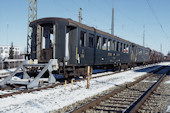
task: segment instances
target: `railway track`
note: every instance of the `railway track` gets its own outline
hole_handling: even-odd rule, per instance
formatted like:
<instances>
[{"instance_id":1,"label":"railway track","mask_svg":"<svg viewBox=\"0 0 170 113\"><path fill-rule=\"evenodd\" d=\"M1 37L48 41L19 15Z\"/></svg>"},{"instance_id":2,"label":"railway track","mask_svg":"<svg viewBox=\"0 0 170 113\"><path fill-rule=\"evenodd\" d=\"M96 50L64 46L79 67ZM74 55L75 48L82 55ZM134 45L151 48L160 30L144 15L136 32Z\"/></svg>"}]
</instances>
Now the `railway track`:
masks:
<instances>
[{"instance_id":1,"label":"railway track","mask_svg":"<svg viewBox=\"0 0 170 113\"><path fill-rule=\"evenodd\" d=\"M56 83L49 86L37 87L39 88L31 89L26 89L25 86L21 86L23 87L16 85L11 86L13 87L8 87L7 90L0 90L0 98L8 97L14 95L25 93L30 93L36 91L44 90L49 88L53 88L60 85L64 85L66 83L64 82L59 82L61 83ZM109 76L117 73L121 73L118 71L114 71L116 72L113 72L97 76L95 76L93 77L92 75L91 79L98 78L106 76ZM87 80L86 78L82 78L82 79L73 80L74 82L78 82L82 81Z\"/></svg>"},{"instance_id":2,"label":"railway track","mask_svg":"<svg viewBox=\"0 0 170 113\"><path fill-rule=\"evenodd\" d=\"M170 106L170 81L169 83L170 79L170 72L163 80L160 84L153 92L144 103L138 110L138 112L163 112L165 113L167 109L167 105L169 104Z\"/></svg>"},{"instance_id":3,"label":"railway track","mask_svg":"<svg viewBox=\"0 0 170 113\"><path fill-rule=\"evenodd\" d=\"M33 89L26 89L25 86L21 86L17 85L8 86L7 88L2 88L0 91L0 98L8 97L13 95L25 93L28 93L36 91L44 90L49 88L53 88L60 85L64 85L66 83L64 82L59 82L61 83L56 83L49 86L40 87ZM91 79L98 78L105 76L107 76L112 75L120 72L116 71L114 72L112 72L110 73L97 76L91 77ZM82 78L82 79L73 80L73 82L78 82L82 81L87 80L86 78Z\"/></svg>"},{"instance_id":4,"label":"railway track","mask_svg":"<svg viewBox=\"0 0 170 113\"><path fill-rule=\"evenodd\" d=\"M159 84L167 74L167 72L168 74L170 69L169 67L165 67L162 69L160 69L156 71L151 74L144 76L136 81L123 86L122 87L115 90L106 94L100 95L99 97L90 99L87 103L83 105L82 103L74 108L74 110L68 112L78 113L83 112L89 113L94 112L98 113L99 112L135 112L138 110L139 110L138 112L145 111L147 104L143 108L139 109L139 106L141 106L152 92ZM163 71L167 70L166 71L166 72Z\"/></svg>"},{"instance_id":5,"label":"railway track","mask_svg":"<svg viewBox=\"0 0 170 113\"><path fill-rule=\"evenodd\" d=\"M1 92L0 97L1 98L8 97L14 95L25 93L30 93L36 91L44 90L49 88L53 88L60 85L64 85L66 83L64 82L59 82L61 83L56 83L49 86L40 87L33 89L27 89L23 86L24 87L20 88L22 86L16 85L10 86L4 89L0 90L0 94ZM116 72L112 72L110 73L97 76L91 77L90 79L98 78L111 75L118 73L121 73L117 71ZM82 79L73 80L73 82L78 82L83 81L88 79L84 78L80 78Z\"/></svg>"}]
</instances>

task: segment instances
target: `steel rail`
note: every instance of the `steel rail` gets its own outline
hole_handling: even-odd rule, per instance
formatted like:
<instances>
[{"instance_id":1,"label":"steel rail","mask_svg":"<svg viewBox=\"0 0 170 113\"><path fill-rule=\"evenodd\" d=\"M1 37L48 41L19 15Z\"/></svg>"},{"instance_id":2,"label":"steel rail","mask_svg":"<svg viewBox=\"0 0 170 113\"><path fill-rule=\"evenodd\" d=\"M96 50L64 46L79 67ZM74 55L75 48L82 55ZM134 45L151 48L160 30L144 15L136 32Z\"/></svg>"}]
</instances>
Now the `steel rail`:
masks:
<instances>
[{"instance_id":1,"label":"steel rail","mask_svg":"<svg viewBox=\"0 0 170 113\"><path fill-rule=\"evenodd\" d=\"M0 98L3 98L15 95L25 93L30 93L36 91L44 90L49 88L53 88L60 85L64 85L66 83L64 82L60 82L62 83L51 84L53 85L38 88L37 89L33 89L23 90L16 92L9 93L0 95ZM108 76L113 74L120 73L118 70L117 72L115 72L111 73L98 76L92 77L89 79L99 78L104 76ZM83 79L73 80L73 82L78 82L83 81L88 79L86 78L81 78ZM158 70L164 68L162 67L161 67L156 70ZM151 73L155 71L154 70L152 71L151 72ZM128 87L128 85L125 86Z\"/></svg>"},{"instance_id":2,"label":"steel rail","mask_svg":"<svg viewBox=\"0 0 170 113\"><path fill-rule=\"evenodd\" d=\"M44 87L41 87L37 89L33 89L23 90L16 92L14 92L6 94L0 95L0 98L3 98L8 97L14 95L25 93L30 93L36 91L44 90L49 88L53 88L60 85L64 85L65 83L66 82L62 82L60 83L52 84L52 85ZM113 72L108 74L105 74L93 77L89 78L91 79L98 78L111 75L118 73L121 73L118 71ZM78 82L83 81L88 79L86 78L81 78L83 79L73 80L73 82Z\"/></svg>"},{"instance_id":3,"label":"steel rail","mask_svg":"<svg viewBox=\"0 0 170 113\"><path fill-rule=\"evenodd\" d=\"M36 91L44 90L49 88L53 88L60 85L64 85L65 83L66 82L62 82L48 86L44 87L37 88L39 89L33 89L23 90L16 92L14 92L6 94L0 95L0 98L10 97L9 96L20 94L23 93L30 93ZM115 72L111 73L98 76L92 77L89 79L99 78L105 76L107 76L118 73L119 72ZM73 82L78 82L83 81L88 79L86 78L81 78L83 79L73 80Z\"/></svg>"},{"instance_id":4,"label":"steel rail","mask_svg":"<svg viewBox=\"0 0 170 113\"><path fill-rule=\"evenodd\" d=\"M130 87L139 82L145 79L145 78L150 76L157 72L166 67L167 66L163 66L159 68L155 70L154 70L148 74L146 74L135 81L128 84L122 86L121 88L113 90L113 91L108 94L97 99L89 103L87 103L87 104L80 107L70 112L75 113L80 113L92 107L93 106L97 105L101 102L118 93L122 91L128 87Z\"/></svg>"},{"instance_id":5,"label":"steel rail","mask_svg":"<svg viewBox=\"0 0 170 113\"><path fill-rule=\"evenodd\" d=\"M170 71L169 69L168 73L167 71L165 75L164 73L157 81L157 82L154 83L147 91L142 94L144 95L142 95L138 98L139 99L135 101L129 108L124 111L124 113L130 113L128 112L132 113L137 112L137 111L139 108L147 99L151 94L158 86Z\"/></svg>"}]
</instances>

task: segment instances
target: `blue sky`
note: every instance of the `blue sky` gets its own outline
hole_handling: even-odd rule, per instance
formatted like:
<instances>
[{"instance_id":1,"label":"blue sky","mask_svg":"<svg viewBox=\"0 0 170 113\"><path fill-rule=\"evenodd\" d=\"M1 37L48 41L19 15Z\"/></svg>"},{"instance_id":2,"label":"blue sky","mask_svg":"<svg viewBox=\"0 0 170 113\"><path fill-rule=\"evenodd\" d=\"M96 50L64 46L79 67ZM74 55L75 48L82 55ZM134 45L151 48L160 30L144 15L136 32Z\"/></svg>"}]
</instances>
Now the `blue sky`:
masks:
<instances>
[{"instance_id":1,"label":"blue sky","mask_svg":"<svg viewBox=\"0 0 170 113\"><path fill-rule=\"evenodd\" d=\"M110 33L111 25L111 16L112 6L114 6L115 12L115 24L114 31L115 35L138 44L143 45L143 33L144 29L143 27L145 24L145 46L155 50L160 51L160 46L162 43L162 52L166 55L170 49L170 10L169 3L170 5L170 0L42 0L38 0L38 18L49 17L57 17L70 18L74 20L78 21L78 13L80 6L82 9L82 15L83 19L82 23L86 24L90 26L96 27L96 28ZM11 42L13 42L15 46L21 47L22 52L26 46L27 35L28 5L28 0L0 0L0 45L10 45ZM148 5L147 1L148 1L151 6L154 10L157 17L156 18Z\"/></svg>"}]
</instances>

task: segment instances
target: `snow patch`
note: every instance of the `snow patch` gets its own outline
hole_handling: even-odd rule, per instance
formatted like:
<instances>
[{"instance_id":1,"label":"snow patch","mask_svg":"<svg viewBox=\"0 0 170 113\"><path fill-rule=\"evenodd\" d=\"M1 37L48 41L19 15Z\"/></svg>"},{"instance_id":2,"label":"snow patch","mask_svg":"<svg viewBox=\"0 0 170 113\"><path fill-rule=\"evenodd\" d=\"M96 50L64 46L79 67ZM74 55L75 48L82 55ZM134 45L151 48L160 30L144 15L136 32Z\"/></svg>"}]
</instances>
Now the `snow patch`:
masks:
<instances>
[{"instance_id":1,"label":"snow patch","mask_svg":"<svg viewBox=\"0 0 170 113\"><path fill-rule=\"evenodd\" d=\"M167 82L163 82L166 84L170 84L170 81L165 81Z\"/></svg>"},{"instance_id":2,"label":"snow patch","mask_svg":"<svg viewBox=\"0 0 170 113\"><path fill-rule=\"evenodd\" d=\"M91 79L90 82L90 89L86 89L87 81L83 81L74 83L72 88L71 84L67 84L66 89L64 88L65 86L64 85L55 87L55 88L45 90L37 91L30 93L26 93L18 95L14 95L10 97L5 98L1 98L0 101L1 105L0 106L0 113L6 112L11 113L22 113L20 112L29 113L33 113L31 112L40 113L47 113L50 111L56 110L72 104L78 101L91 97L100 93L103 91L108 90L108 89L124 83L126 82L130 82L134 81L136 77L142 76L144 74L153 70L161 65L170 65L170 61L169 63L163 63L159 64L159 66L155 66L154 68L148 68L141 71L142 70L131 70L124 72L114 74L100 78ZM95 74L95 76L100 75L101 73L99 74ZM110 72L106 72L104 73L108 73ZM170 109L169 106L168 109Z\"/></svg>"},{"instance_id":3,"label":"snow patch","mask_svg":"<svg viewBox=\"0 0 170 113\"><path fill-rule=\"evenodd\" d=\"M170 104L167 108L166 112L170 112Z\"/></svg>"}]
</instances>

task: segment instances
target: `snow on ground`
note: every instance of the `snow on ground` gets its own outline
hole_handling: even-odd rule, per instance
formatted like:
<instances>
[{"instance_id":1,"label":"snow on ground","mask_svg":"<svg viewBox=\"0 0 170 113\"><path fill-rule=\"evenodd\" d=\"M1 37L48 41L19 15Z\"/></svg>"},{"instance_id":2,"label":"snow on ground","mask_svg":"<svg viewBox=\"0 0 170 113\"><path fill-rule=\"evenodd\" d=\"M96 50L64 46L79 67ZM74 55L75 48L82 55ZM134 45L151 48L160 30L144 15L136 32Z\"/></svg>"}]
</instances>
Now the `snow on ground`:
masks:
<instances>
[{"instance_id":1,"label":"snow on ground","mask_svg":"<svg viewBox=\"0 0 170 113\"><path fill-rule=\"evenodd\" d=\"M170 104L167 108L166 112L169 113L170 111Z\"/></svg>"},{"instance_id":2,"label":"snow on ground","mask_svg":"<svg viewBox=\"0 0 170 113\"><path fill-rule=\"evenodd\" d=\"M11 68L13 69L6 69L0 70L0 75L6 73L10 73L16 70L16 68Z\"/></svg>"},{"instance_id":3,"label":"snow on ground","mask_svg":"<svg viewBox=\"0 0 170 113\"><path fill-rule=\"evenodd\" d=\"M166 81L165 84L170 84L170 81Z\"/></svg>"},{"instance_id":4,"label":"snow on ground","mask_svg":"<svg viewBox=\"0 0 170 113\"><path fill-rule=\"evenodd\" d=\"M71 84L67 84L66 90L65 88L64 90L64 86L58 86L52 89L45 90L29 93L17 95L11 96L13 97L1 98L0 101L0 113L6 112L11 113L22 113L20 112L29 113L33 113L31 112L38 113L44 113L62 108L65 106L71 105L77 101L79 101L97 94L110 88L116 86L114 85L119 85L126 82L134 81L136 77L138 77L144 74L153 70L153 68L147 68L147 69L140 71L132 70L115 74L114 74L110 76L106 76L101 78L91 79L90 82L90 89L86 89L86 87L87 81L83 81L75 83L74 84L72 89ZM170 65L170 62L166 63L161 63L157 66L154 67L154 69L157 68L161 65Z\"/></svg>"}]
</instances>

